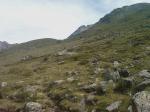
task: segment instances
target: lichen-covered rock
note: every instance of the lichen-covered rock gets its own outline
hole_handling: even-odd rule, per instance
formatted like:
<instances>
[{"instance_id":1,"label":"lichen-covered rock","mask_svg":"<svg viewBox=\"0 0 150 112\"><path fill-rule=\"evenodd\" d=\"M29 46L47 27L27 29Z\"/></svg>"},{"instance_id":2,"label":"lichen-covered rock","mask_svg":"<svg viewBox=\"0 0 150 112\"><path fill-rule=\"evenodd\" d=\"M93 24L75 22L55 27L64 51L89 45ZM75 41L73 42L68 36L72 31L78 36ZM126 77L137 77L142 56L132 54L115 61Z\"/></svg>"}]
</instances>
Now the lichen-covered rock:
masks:
<instances>
[{"instance_id":1,"label":"lichen-covered rock","mask_svg":"<svg viewBox=\"0 0 150 112\"><path fill-rule=\"evenodd\" d=\"M34 102L30 102L26 104L25 107L25 112L43 112L42 107L42 105L38 103Z\"/></svg>"},{"instance_id":2,"label":"lichen-covered rock","mask_svg":"<svg viewBox=\"0 0 150 112\"><path fill-rule=\"evenodd\" d=\"M150 112L150 92L146 91L142 91L142 92L137 93L133 96L132 100L133 98L133 112Z\"/></svg>"}]
</instances>

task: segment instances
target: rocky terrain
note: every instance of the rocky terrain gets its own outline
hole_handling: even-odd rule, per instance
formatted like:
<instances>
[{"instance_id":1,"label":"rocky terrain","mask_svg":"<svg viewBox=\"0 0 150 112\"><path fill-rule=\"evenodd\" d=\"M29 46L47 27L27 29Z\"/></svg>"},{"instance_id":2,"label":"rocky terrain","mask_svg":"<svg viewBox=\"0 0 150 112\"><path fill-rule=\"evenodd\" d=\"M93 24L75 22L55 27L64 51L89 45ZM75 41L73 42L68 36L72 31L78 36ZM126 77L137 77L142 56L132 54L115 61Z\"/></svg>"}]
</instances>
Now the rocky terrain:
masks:
<instances>
[{"instance_id":1,"label":"rocky terrain","mask_svg":"<svg viewBox=\"0 0 150 112\"><path fill-rule=\"evenodd\" d=\"M0 41L0 51L7 49L11 46L11 45L6 42L4 42Z\"/></svg>"},{"instance_id":2,"label":"rocky terrain","mask_svg":"<svg viewBox=\"0 0 150 112\"><path fill-rule=\"evenodd\" d=\"M1 53L0 54L0 112L150 112L150 4L146 3L141 3L130 6L126 6L115 10L105 16L98 22L88 29L64 40L44 39L36 40L16 45Z\"/></svg>"}]
</instances>

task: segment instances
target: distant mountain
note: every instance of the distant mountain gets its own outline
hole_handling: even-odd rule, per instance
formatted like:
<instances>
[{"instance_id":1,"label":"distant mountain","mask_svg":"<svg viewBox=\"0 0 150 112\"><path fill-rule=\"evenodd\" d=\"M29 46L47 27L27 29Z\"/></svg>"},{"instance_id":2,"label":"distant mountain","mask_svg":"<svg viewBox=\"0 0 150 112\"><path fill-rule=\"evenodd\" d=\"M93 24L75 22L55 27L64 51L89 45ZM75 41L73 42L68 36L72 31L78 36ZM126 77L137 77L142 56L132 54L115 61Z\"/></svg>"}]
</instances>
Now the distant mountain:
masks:
<instances>
[{"instance_id":1,"label":"distant mountain","mask_svg":"<svg viewBox=\"0 0 150 112\"><path fill-rule=\"evenodd\" d=\"M87 30L93 26L91 25L86 25L88 26L83 25L81 26L74 32L69 36L72 37L77 35Z\"/></svg>"},{"instance_id":2,"label":"distant mountain","mask_svg":"<svg viewBox=\"0 0 150 112\"><path fill-rule=\"evenodd\" d=\"M5 50L3 49L8 49L11 45L5 41L1 42L3 41L0 41L0 51Z\"/></svg>"},{"instance_id":3,"label":"distant mountain","mask_svg":"<svg viewBox=\"0 0 150 112\"><path fill-rule=\"evenodd\" d=\"M70 38L72 37L77 38L98 37L102 38L111 37L120 37L128 35L135 35L138 33L140 33L146 35L146 33L148 33L150 29L150 3L138 3L140 4L136 4L129 6L125 6L121 8L118 8L114 10L110 13L106 15L102 18L95 24L89 29L86 30L86 31L78 33L78 34L70 36ZM139 37L139 34L138 35Z\"/></svg>"}]
</instances>

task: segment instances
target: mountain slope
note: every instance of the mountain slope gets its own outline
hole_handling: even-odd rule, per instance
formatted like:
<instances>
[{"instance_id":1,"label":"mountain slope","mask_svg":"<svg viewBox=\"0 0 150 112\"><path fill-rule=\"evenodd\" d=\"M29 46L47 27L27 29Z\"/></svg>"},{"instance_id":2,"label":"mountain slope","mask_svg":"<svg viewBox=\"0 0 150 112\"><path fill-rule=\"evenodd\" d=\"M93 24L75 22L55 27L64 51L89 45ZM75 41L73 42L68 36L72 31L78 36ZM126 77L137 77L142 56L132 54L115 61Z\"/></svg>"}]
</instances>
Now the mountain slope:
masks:
<instances>
[{"instance_id":1,"label":"mountain slope","mask_svg":"<svg viewBox=\"0 0 150 112\"><path fill-rule=\"evenodd\" d=\"M69 37L75 36L87 30L93 26L91 25L86 25L88 26L82 25L84 26L80 26L76 31L72 33Z\"/></svg>"},{"instance_id":2,"label":"mountain slope","mask_svg":"<svg viewBox=\"0 0 150 112\"><path fill-rule=\"evenodd\" d=\"M41 104L45 112L53 111L60 112L79 112L83 111L92 112L94 111L99 112L107 112L114 107L113 105L117 106L113 111L127 112L129 108L136 112L137 106L144 107L144 111L149 108L149 102L146 98L147 94L144 94L144 100L140 97L138 101L143 103L139 105L135 104L133 99L136 92L145 91L150 91L149 83L150 69L150 30L149 26L150 19L148 18L150 5L148 4L135 4L135 5L123 7L115 10L111 13L107 15L89 29L65 40L61 41L54 40L51 44L51 39L32 41L28 43L17 45L5 51L0 54L0 80L1 84L0 91L0 108L12 111L12 112L20 110L24 111L27 103L33 102L37 102ZM19 60L25 56L29 57L32 56L29 60Z\"/></svg>"},{"instance_id":3,"label":"mountain slope","mask_svg":"<svg viewBox=\"0 0 150 112\"><path fill-rule=\"evenodd\" d=\"M150 25L149 27L150 21L150 4L148 3L140 3L142 4L137 4L130 6L124 6L126 7L116 9L102 18L101 18L99 22L96 23L93 27L86 31L77 35L72 37L77 38L98 37L96 38L115 37L120 37L128 35L141 35L139 34L145 35L149 35Z\"/></svg>"}]
</instances>

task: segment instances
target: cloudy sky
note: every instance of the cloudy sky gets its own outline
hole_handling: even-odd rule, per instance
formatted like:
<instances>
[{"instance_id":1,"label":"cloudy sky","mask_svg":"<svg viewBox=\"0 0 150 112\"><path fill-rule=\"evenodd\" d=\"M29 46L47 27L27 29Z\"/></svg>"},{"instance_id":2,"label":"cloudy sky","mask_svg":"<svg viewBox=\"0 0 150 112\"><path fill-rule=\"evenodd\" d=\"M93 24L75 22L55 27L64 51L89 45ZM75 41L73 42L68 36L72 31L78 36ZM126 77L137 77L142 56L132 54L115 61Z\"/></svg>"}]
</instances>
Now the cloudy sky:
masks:
<instances>
[{"instance_id":1,"label":"cloudy sky","mask_svg":"<svg viewBox=\"0 0 150 112\"><path fill-rule=\"evenodd\" d=\"M83 25L92 24L96 22L107 13L108 13L114 9L125 5L128 5L136 3L145 2L150 2L150 0L0 0L0 41L7 41L11 43L18 43L41 38L49 38L62 39L66 38L74 31L80 26Z\"/></svg>"}]
</instances>

